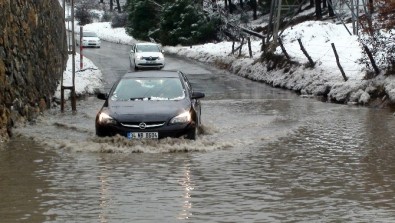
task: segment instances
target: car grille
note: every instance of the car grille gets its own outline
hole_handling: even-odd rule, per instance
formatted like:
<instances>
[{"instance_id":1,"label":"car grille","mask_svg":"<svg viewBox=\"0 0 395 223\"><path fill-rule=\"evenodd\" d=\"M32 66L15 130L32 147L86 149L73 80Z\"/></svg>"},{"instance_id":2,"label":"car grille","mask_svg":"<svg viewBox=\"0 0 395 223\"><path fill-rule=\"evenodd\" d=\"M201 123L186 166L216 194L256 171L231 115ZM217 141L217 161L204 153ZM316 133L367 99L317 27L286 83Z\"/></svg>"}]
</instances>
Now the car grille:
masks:
<instances>
[{"instance_id":1,"label":"car grille","mask_svg":"<svg viewBox=\"0 0 395 223\"><path fill-rule=\"evenodd\" d=\"M155 128L163 126L166 123L164 122L124 122L120 124L122 125L122 126L130 128L143 129L151 128ZM145 124L145 128L141 128L141 126L143 123Z\"/></svg>"},{"instance_id":2,"label":"car grille","mask_svg":"<svg viewBox=\"0 0 395 223\"><path fill-rule=\"evenodd\" d=\"M143 57L144 60L150 61L154 61L160 58L158 57Z\"/></svg>"}]
</instances>

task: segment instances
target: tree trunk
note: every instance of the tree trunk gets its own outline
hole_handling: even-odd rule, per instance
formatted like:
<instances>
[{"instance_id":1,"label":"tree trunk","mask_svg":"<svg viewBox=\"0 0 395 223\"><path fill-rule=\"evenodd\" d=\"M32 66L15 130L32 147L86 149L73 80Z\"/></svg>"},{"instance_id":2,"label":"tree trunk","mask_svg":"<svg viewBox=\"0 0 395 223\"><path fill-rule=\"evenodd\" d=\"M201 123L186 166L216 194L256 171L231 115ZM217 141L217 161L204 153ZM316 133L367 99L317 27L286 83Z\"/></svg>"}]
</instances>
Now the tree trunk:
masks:
<instances>
[{"instance_id":1,"label":"tree trunk","mask_svg":"<svg viewBox=\"0 0 395 223\"><path fill-rule=\"evenodd\" d=\"M372 14L374 13L373 0L369 0L368 3L368 7L371 15Z\"/></svg>"},{"instance_id":2,"label":"tree trunk","mask_svg":"<svg viewBox=\"0 0 395 223\"><path fill-rule=\"evenodd\" d=\"M316 0L310 0L310 2L309 7L313 7L314 5L314 1Z\"/></svg>"},{"instance_id":3,"label":"tree trunk","mask_svg":"<svg viewBox=\"0 0 395 223\"><path fill-rule=\"evenodd\" d=\"M225 10L229 9L228 8L228 0L225 0Z\"/></svg>"},{"instance_id":4,"label":"tree trunk","mask_svg":"<svg viewBox=\"0 0 395 223\"><path fill-rule=\"evenodd\" d=\"M122 12L121 7L119 0L116 0L118 12L121 13Z\"/></svg>"},{"instance_id":5,"label":"tree trunk","mask_svg":"<svg viewBox=\"0 0 395 223\"><path fill-rule=\"evenodd\" d=\"M110 0L110 10L112 13L113 9L113 0Z\"/></svg>"},{"instance_id":6,"label":"tree trunk","mask_svg":"<svg viewBox=\"0 0 395 223\"><path fill-rule=\"evenodd\" d=\"M251 2L251 6L253 10L253 19L256 20L257 18L257 2L258 1L254 0L249 1Z\"/></svg>"},{"instance_id":7,"label":"tree trunk","mask_svg":"<svg viewBox=\"0 0 395 223\"><path fill-rule=\"evenodd\" d=\"M232 14L233 12L234 4L233 6L232 0L228 0L229 4L229 13Z\"/></svg>"},{"instance_id":8,"label":"tree trunk","mask_svg":"<svg viewBox=\"0 0 395 223\"><path fill-rule=\"evenodd\" d=\"M316 18L320 20L321 18L322 20L322 13L321 4L321 0L315 0L315 8Z\"/></svg>"},{"instance_id":9,"label":"tree trunk","mask_svg":"<svg viewBox=\"0 0 395 223\"><path fill-rule=\"evenodd\" d=\"M323 2L322 7L323 8L327 8L327 1L326 0L323 0L322 4Z\"/></svg>"},{"instance_id":10,"label":"tree trunk","mask_svg":"<svg viewBox=\"0 0 395 223\"><path fill-rule=\"evenodd\" d=\"M334 17L335 16L334 11L332 5L332 0L327 0L328 4L328 12L330 17Z\"/></svg>"},{"instance_id":11,"label":"tree trunk","mask_svg":"<svg viewBox=\"0 0 395 223\"><path fill-rule=\"evenodd\" d=\"M243 0L239 0L240 7L243 8Z\"/></svg>"}]
</instances>

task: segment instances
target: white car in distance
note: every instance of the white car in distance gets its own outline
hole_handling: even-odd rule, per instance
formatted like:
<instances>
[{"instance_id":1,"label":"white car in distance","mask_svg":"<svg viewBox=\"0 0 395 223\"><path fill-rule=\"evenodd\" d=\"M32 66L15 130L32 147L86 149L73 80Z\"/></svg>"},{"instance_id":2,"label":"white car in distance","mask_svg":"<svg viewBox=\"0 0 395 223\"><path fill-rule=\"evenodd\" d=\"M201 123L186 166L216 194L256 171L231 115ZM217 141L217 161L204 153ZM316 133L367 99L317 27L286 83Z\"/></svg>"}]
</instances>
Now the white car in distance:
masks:
<instances>
[{"instance_id":1,"label":"white car in distance","mask_svg":"<svg viewBox=\"0 0 395 223\"><path fill-rule=\"evenodd\" d=\"M83 32L82 41L82 43L81 44L80 38L80 34L77 34L76 37L76 44L81 46L84 47L95 47L100 48L101 44L101 40L100 39L95 32L89 31L85 31L87 32Z\"/></svg>"},{"instance_id":2,"label":"white car in distance","mask_svg":"<svg viewBox=\"0 0 395 223\"><path fill-rule=\"evenodd\" d=\"M144 42L146 43L136 43L132 44L132 47L129 54L130 66L133 69L137 70L141 68L151 68L162 69L165 65L165 59L163 53L164 51L162 50L160 45L156 43Z\"/></svg>"}]
</instances>

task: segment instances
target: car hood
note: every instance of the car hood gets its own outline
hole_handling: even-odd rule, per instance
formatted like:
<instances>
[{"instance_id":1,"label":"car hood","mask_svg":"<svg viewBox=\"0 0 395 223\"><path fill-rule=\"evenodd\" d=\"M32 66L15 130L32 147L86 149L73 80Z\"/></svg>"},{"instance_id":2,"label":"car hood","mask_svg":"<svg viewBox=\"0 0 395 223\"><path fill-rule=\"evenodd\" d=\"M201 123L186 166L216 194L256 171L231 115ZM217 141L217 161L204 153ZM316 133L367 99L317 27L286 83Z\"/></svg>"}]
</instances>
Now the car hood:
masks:
<instances>
[{"instance_id":1,"label":"car hood","mask_svg":"<svg viewBox=\"0 0 395 223\"><path fill-rule=\"evenodd\" d=\"M162 56L164 55L160 52L137 52L136 55L140 57L142 56L145 57L151 57L149 56L153 57L157 57Z\"/></svg>"},{"instance_id":2,"label":"car hood","mask_svg":"<svg viewBox=\"0 0 395 223\"><path fill-rule=\"evenodd\" d=\"M182 100L164 100L154 101L156 100L148 101L110 101L108 107L110 115L111 116L120 122L145 122L166 121L179 114L185 111L189 111L191 106L191 105L188 99Z\"/></svg>"}]
</instances>

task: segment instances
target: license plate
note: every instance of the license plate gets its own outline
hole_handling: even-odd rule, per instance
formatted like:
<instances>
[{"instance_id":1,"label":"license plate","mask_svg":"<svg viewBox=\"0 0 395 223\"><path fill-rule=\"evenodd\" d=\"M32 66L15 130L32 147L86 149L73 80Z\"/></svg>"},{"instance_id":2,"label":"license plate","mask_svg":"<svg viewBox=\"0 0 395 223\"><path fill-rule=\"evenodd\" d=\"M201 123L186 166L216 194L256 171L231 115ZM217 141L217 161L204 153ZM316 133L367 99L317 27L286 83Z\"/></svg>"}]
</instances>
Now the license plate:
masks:
<instances>
[{"instance_id":1,"label":"license plate","mask_svg":"<svg viewBox=\"0 0 395 223\"><path fill-rule=\"evenodd\" d=\"M127 134L127 138L130 139L157 139L158 137L158 132L130 132Z\"/></svg>"},{"instance_id":2,"label":"license plate","mask_svg":"<svg viewBox=\"0 0 395 223\"><path fill-rule=\"evenodd\" d=\"M147 61L147 63L155 63L155 61Z\"/></svg>"}]
</instances>

